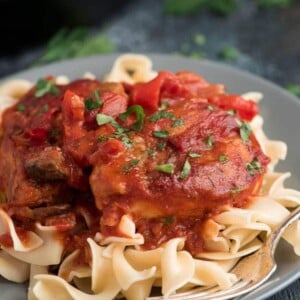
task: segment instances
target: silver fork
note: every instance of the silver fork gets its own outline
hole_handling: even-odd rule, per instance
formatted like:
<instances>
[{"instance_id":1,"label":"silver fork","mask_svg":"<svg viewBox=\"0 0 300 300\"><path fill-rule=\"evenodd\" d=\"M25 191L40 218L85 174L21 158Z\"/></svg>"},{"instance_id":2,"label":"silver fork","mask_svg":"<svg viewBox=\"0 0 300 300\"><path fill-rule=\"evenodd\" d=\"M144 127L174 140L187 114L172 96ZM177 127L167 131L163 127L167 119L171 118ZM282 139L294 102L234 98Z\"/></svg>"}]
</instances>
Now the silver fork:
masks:
<instances>
[{"instance_id":1,"label":"silver fork","mask_svg":"<svg viewBox=\"0 0 300 300\"><path fill-rule=\"evenodd\" d=\"M267 281L275 271L277 267L274 257L277 246L283 231L292 223L300 218L300 206L297 209L293 210L289 216L280 224L272 232L260 249L254 253L240 260L237 264L230 272L235 273L240 280L228 290L221 290L217 287L199 288L194 289L188 292L173 295L167 298L159 296L160 297L149 297L148 300L170 299L175 300L211 300L209 299L218 300L225 300L240 296L257 288Z\"/></svg>"}]
</instances>

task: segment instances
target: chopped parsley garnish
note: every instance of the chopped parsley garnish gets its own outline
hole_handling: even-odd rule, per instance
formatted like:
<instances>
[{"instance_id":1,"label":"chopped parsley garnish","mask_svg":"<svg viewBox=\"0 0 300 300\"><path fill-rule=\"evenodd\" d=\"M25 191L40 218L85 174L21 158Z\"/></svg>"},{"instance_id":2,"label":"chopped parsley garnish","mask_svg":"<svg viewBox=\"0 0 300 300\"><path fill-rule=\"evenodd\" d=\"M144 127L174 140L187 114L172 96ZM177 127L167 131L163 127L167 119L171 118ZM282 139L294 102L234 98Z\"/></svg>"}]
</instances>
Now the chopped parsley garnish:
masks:
<instances>
[{"instance_id":1,"label":"chopped parsley garnish","mask_svg":"<svg viewBox=\"0 0 300 300\"><path fill-rule=\"evenodd\" d=\"M164 111L159 111L157 112L149 118L150 122L155 122L163 118L172 119L176 118L175 117L173 113L172 112Z\"/></svg>"},{"instance_id":2,"label":"chopped parsley garnish","mask_svg":"<svg viewBox=\"0 0 300 300\"><path fill-rule=\"evenodd\" d=\"M115 128L119 128L120 126L115 120L112 116L110 116L100 113L99 112L96 116L96 120L98 125L100 126L105 124L109 124L115 127Z\"/></svg>"},{"instance_id":3,"label":"chopped parsley garnish","mask_svg":"<svg viewBox=\"0 0 300 300\"><path fill-rule=\"evenodd\" d=\"M234 187L230 189L231 193L233 194L237 194L241 192L243 190L239 187Z\"/></svg>"},{"instance_id":4,"label":"chopped parsley garnish","mask_svg":"<svg viewBox=\"0 0 300 300\"><path fill-rule=\"evenodd\" d=\"M131 105L127 110L127 111L119 115L119 118L124 121L127 119L130 114L135 113L137 121L131 127L137 131L140 131L142 128L144 121L145 114L144 113L143 107L139 105Z\"/></svg>"},{"instance_id":5,"label":"chopped parsley garnish","mask_svg":"<svg viewBox=\"0 0 300 300\"><path fill-rule=\"evenodd\" d=\"M194 153L190 152L189 151L188 156L192 158L197 158L201 157L201 154L197 153Z\"/></svg>"},{"instance_id":6,"label":"chopped parsley garnish","mask_svg":"<svg viewBox=\"0 0 300 300\"><path fill-rule=\"evenodd\" d=\"M158 171L165 173L172 174L174 173L174 168L175 168L173 164L164 164L160 165L155 166L154 170L155 169L157 171Z\"/></svg>"},{"instance_id":7,"label":"chopped parsley garnish","mask_svg":"<svg viewBox=\"0 0 300 300\"><path fill-rule=\"evenodd\" d=\"M219 155L218 160L220 161L218 162L225 163L229 161L229 158L225 155Z\"/></svg>"},{"instance_id":8,"label":"chopped parsley garnish","mask_svg":"<svg viewBox=\"0 0 300 300\"><path fill-rule=\"evenodd\" d=\"M124 168L125 173L128 173L132 168L134 166L138 165L139 161L138 159L132 159L134 160L130 160L128 165L122 165L123 170Z\"/></svg>"},{"instance_id":9,"label":"chopped parsley garnish","mask_svg":"<svg viewBox=\"0 0 300 300\"><path fill-rule=\"evenodd\" d=\"M49 105L47 104L45 104L39 111L38 113L41 114L47 112L49 108Z\"/></svg>"},{"instance_id":10,"label":"chopped parsley garnish","mask_svg":"<svg viewBox=\"0 0 300 300\"><path fill-rule=\"evenodd\" d=\"M184 124L184 120L180 119L176 119L175 114L174 116L173 112L165 111L159 111L150 117L150 122L155 122L163 118L172 120L173 122L171 126L173 127L177 127L182 125Z\"/></svg>"},{"instance_id":11,"label":"chopped parsley garnish","mask_svg":"<svg viewBox=\"0 0 300 300\"><path fill-rule=\"evenodd\" d=\"M132 141L128 136L124 135L121 139L122 143L128 148L131 148L133 143Z\"/></svg>"},{"instance_id":12,"label":"chopped parsley garnish","mask_svg":"<svg viewBox=\"0 0 300 300\"><path fill-rule=\"evenodd\" d=\"M157 144L157 149L162 151L162 149L163 151L166 146L166 142L161 142Z\"/></svg>"},{"instance_id":13,"label":"chopped parsley garnish","mask_svg":"<svg viewBox=\"0 0 300 300\"><path fill-rule=\"evenodd\" d=\"M85 106L85 110L90 111L94 109L96 109L102 106L102 103L97 102L92 99L93 98L88 98L87 100L86 98L84 102Z\"/></svg>"},{"instance_id":14,"label":"chopped parsley garnish","mask_svg":"<svg viewBox=\"0 0 300 300\"><path fill-rule=\"evenodd\" d=\"M240 51L236 48L232 46L226 46L219 52L219 56L221 59L228 60L233 60L237 59L240 54Z\"/></svg>"},{"instance_id":15,"label":"chopped parsley garnish","mask_svg":"<svg viewBox=\"0 0 300 300\"><path fill-rule=\"evenodd\" d=\"M168 215L170 216L166 216L164 219L163 224L167 226L173 224L175 220L174 216L172 215Z\"/></svg>"},{"instance_id":16,"label":"chopped parsley garnish","mask_svg":"<svg viewBox=\"0 0 300 300\"><path fill-rule=\"evenodd\" d=\"M35 96L39 98L49 93L53 95L58 95L60 91L56 86L54 80L47 80L43 78L42 78L37 81L36 86Z\"/></svg>"},{"instance_id":17,"label":"chopped parsley garnish","mask_svg":"<svg viewBox=\"0 0 300 300\"><path fill-rule=\"evenodd\" d=\"M84 102L85 106L85 110L90 111L94 109L100 108L103 104L103 102L100 97L99 92L98 90L94 90L94 94L96 101L95 101L91 98L84 99L86 100Z\"/></svg>"},{"instance_id":18,"label":"chopped parsley garnish","mask_svg":"<svg viewBox=\"0 0 300 300\"><path fill-rule=\"evenodd\" d=\"M184 120L182 119L177 119L172 123L172 127L178 127L184 125Z\"/></svg>"},{"instance_id":19,"label":"chopped parsley garnish","mask_svg":"<svg viewBox=\"0 0 300 300\"><path fill-rule=\"evenodd\" d=\"M253 176L254 176L256 171L260 173L263 171L262 167L259 161L255 160L254 160L251 162L246 164L246 168L248 173Z\"/></svg>"},{"instance_id":20,"label":"chopped parsley garnish","mask_svg":"<svg viewBox=\"0 0 300 300\"><path fill-rule=\"evenodd\" d=\"M207 137L205 141L206 145L209 147L213 147L214 143L213 140L213 136L211 135Z\"/></svg>"},{"instance_id":21,"label":"chopped parsley garnish","mask_svg":"<svg viewBox=\"0 0 300 300\"><path fill-rule=\"evenodd\" d=\"M180 179L185 179L189 174L191 170L191 166L188 160L186 160L184 164L183 168L179 176Z\"/></svg>"},{"instance_id":22,"label":"chopped parsley garnish","mask_svg":"<svg viewBox=\"0 0 300 300\"><path fill-rule=\"evenodd\" d=\"M153 157L158 153L154 150L150 149L146 149L146 150L149 155L149 156Z\"/></svg>"},{"instance_id":23,"label":"chopped parsley garnish","mask_svg":"<svg viewBox=\"0 0 300 300\"><path fill-rule=\"evenodd\" d=\"M133 166L138 164L139 162L139 160L138 159L134 159L130 161L130 164Z\"/></svg>"},{"instance_id":24,"label":"chopped parsley garnish","mask_svg":"<svg viewBox=\"0 0 300 300\"><path fill-rule=\"evenodd\" d=\"M116 128L116 130L113 135L114 138L119 138L125 136L127 136L128 132L129 134L129 129L123 127L120 127Z\"/></svg>"},{"instance_id":25,"label":"chopped parsley garnish","mask_svg":"<svg viewBox=\"0 0 300 300\"><path fill-rule=\"evenodd\" d=\"M24 112L26 108L24 104L19 104L18 106L17 104L16 110L20 112Z\"/></svg>"},{"instance_id":26,"label":"chopped parsley garnish","mask_svg":"<svg viewBox=\"0 0 300 300\"><path fill-rule=\"evenodd\" d=\"M106 136L99 136L98 138L98 142L101 142L106 141L110 139L121 139L122 143L128 148L131 148L133 143L133 141L129 138L128 134L130 134L129 130L127 128L119 127L118 127L112 135Z\"/></svg>"},{"instance_id":27,"label":"chopped parsley garnish","mask_svg":"<svg viewBox=\"0 0 300 300\"><path fill-rule=\"evenodd\" d=\"M168 106L169 108L169 102L167 101L166 101L162 102L162 103L158 109L160 111L161 111L167 108Z\"/></svg>"},{"instance_id":28,"label":"chopped parsley garnish","mask_svg":"<svg viewBox=\"0 0 300 300\"><path fill-rule=\"evenodd\" d=\"M241 139L242 139L244 143L248 142L249 138L250 135L252 130L249 123L244 121L243 122L239 122L240 124L240 133Z\"/></svg>"},{"instance_id":29,"label":"chopped parsley garnish","mask_svg":"<svg viewBox=\"0 0 300 300\"><path fill-rule=\"evenodd\" d=\"M101 142L106 141L111 137L107 136L99 136L98 138L98 142Z\"/></svg>"},{"instance_id":30,"label":"chopped parsley garnish","mask_svg":"<svg viewBox=\"0 0 300 300\"><path fill-rule=\"evenodd\" d=\"M153 136L157 137L158 138L165 138L169 135L169 131L165 130L160 130L162 131L155 131L153 132Z\"/></svg>"}]
</instances>

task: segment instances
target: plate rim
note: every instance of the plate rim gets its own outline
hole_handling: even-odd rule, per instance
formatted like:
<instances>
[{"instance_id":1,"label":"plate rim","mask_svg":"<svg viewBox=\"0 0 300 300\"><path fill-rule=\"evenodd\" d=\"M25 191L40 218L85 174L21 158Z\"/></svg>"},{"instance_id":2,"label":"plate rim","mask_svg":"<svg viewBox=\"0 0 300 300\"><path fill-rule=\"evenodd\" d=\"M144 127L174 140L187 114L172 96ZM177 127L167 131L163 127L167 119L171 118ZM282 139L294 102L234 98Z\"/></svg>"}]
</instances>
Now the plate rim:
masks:
<instances>
[{"instance_id":1,"label":"plate rim","mask_svg":"<svg viewBox=\"0 0 300 300\"><path fill-rule=\"evenodd\" d=\"M185 62L193 62L198 65L203 65L207 68L223 69L222 71L244 77L243 80L247 80L251 79L254 84L264 85L268 88L279 94L290 101L300 109L300 99L286 90L281 86L267 79L243 69L222 62L204 59L198 59L175 55L174 54L158 53L137 53L148 56L155 64L155 60L171 60L175 59L179 60L182 66ZM72 65L84 65L89 64L94 61L110 61L111 63L119 56L126 53L112 53L114 54L100 55L96 55L85 57L68 59L43 65L21 70L4 77L0 78L0 84L8 80L15 79L27 79L31 73L46 73L48 70L57 68L61 70L62 65L64 65L67 71ZM245 299L250 299L255 296L255 299L264 299L280 291L296 280L300 277L300 269L293 272L288 272L281 278L280 282L276 282L275 287L273 287L271 282L271 287L265 287L271 281L269 280L257 290L254 291L239 298L240 300ZM59 73L52 75L63 75L60 70ZM86 72L82 69L82 73ZM101 68L99 65L99 72ZM36 81L38 78L36 75Z\"/></svg>"}]
</instances>

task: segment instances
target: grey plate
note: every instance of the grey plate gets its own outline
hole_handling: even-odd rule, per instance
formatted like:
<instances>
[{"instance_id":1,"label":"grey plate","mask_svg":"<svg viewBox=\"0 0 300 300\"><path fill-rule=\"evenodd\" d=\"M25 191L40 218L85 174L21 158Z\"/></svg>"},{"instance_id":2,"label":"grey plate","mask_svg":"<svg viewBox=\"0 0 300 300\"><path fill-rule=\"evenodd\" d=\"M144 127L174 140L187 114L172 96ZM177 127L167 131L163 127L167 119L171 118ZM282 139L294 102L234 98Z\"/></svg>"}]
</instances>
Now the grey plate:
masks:
<instances>
[{"instance_id":1,"label":"grey plate","mask_svg":"<svg viewBox=\"0 0 300 300\"><path fill-rule=\"evenodd\" d=\"M287 183L291 187L300 189L300 171L299 164L300 132L298 128L299 123L298 119L300 115L300 100L279 87L263 79L245 72L215 62L194 60L186 58L174 56L153 54L149 55L154 64L154 69L159 70L169 70L173 71L184 70L188 70L196 72L212 82L221 83L225 83L229 91L233 93L241 93L249 91L259 91L263 93L265 97L261 104L261 113L265 121L265 130L268 136L272 139L279 139L285 141L288 145L288 157L285 161L280 163L277 170L282 171L291 171L292 177ZM80 77L86 71L92 71L97 77L101 78L109 71L116 56L116 55L106 56L92 57L61 62L30 70L18 73L8 78L22 78L35 81L40 77L48 75L66 75L73 79ZM240 298L244 300L257 299L264 299L279 291L295 280L300 276L300 258L294 254L292 248L288 246L285 242L280 242L276 255L278 264L278 268L275 274L260 288L248 295ZM26 287L23 285L16 285L0 279L0 299L11 300L19 300L26 299Z\"/></svg>"}]
</instances>

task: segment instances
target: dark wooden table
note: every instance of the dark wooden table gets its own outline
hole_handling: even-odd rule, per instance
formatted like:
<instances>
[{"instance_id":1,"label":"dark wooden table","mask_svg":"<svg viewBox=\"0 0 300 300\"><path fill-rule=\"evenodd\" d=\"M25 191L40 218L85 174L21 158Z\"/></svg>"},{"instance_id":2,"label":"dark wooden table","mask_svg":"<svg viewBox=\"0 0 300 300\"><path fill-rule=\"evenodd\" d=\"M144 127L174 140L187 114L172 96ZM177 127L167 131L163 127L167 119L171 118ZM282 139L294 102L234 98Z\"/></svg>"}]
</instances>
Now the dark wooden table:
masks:
<instances>
[{"instance_id":1,"label":"dark wooden table","mask_svg":"<svg viewBox=\"0 0 300 300\"><path fill-rule=\"evenodd\" d=\"M120 52L165 53L183 53L187 55L200 56L204 53L207 59L224 61L219 56L220 51L227 46L237 47L240 53L236 58L225 62L268 79L282 86L292 83L300 83L300 1L296 0L292 7L281 9L259 9L253 0L240 0L238 9L228 17L219 17L207 11L203 11L191 16L167 16L163 13L161 0L134 0L107 21L105 32L117 46ZM8 57L0 57L0 77L27 67L39 56L41 49L36 49L21 54L12 58ZM284 299L300 299L300 279L269 299L275 300ZM194 37L200 34L206 35L206 42L202 45L194 42Z\"/></svg>"}]
</instances>

